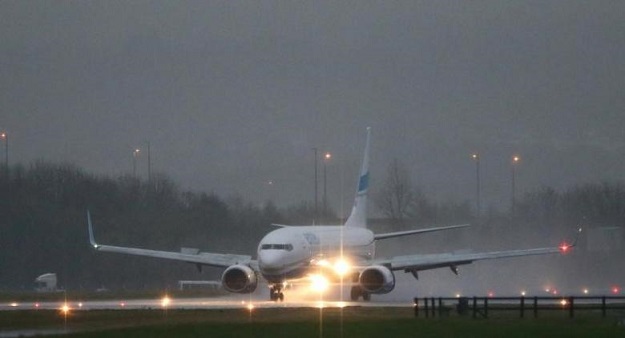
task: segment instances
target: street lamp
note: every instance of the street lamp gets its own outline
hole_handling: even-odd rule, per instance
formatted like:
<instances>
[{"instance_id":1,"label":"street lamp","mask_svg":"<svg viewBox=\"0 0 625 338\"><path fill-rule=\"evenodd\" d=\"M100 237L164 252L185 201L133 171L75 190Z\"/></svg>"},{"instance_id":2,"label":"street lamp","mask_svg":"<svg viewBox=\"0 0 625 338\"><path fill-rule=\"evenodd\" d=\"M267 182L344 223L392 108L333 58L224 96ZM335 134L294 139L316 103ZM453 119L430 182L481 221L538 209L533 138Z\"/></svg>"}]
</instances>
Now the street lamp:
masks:
<instances>
[{"instance_id":1,"label":"street lamp","mask_svg":"<svg viewBox=\"0 0 625 338\"><path fill-rule=\"evenodd\" d=\"M479 153L475 153L471 155L472 159L475 161L476 165L476 215L478 219L479 219L481 211L480 198L480 158Z\"/></svg>"},{"instance_id":2,"label":"street lamp","mask_svg":"<svg viewBox=\"0 0 625 338\"><path fill-rule=\"evenodd\" d=\"M148 170L148 182L151 183L152 174L151 173L151 158L150 145L150 141L147 141L147 152Z\"/></svg>"},{"instance_id":3,"label":"street lamp","mask_svg":"<svg viewBox=\"0 0 625 338\"><path fill-rule=\"evenodd\" d=\"M515 183L516 177L516 167L519 162L520 162L520 158L517 154L512 157L511 166L511 195L512 193L511 200L511 211L513 216L515 215L516 203L516 190L515 192L516 186L515 188L516 181Z\"/></svg>"},{"instance_id":4,"label":"street lamp","mask_svg":"<svg viewBox=\"0 0 625 338\"><path fill-rule=\"evenodd\" d=\"M6 132L2 132L4 133L0 134L0 138L4 140L4 165L7 175L9 174L9 136Z\"/></svg>"},{"instance_id":5,"label":"street lamp","mask_svg":"<svg viewBox=\"0 0 625 338\"><path fill-rule=\"evenodd\" d=\"M140 150L140 149L136 148L133 152L133 177L136 177L136 161L138 154L139 156Z\"/></svg>"},{"instance_id":6,"label":"street lamp","mask_svg":"<svg viewBox=\"0 0 625 338\"><path fill-rule=\"evenodd\" d=\"M314 147L315 148L312 148L314 152L314 213L313 224L316 223L318 212L318 171L317 166L318 148Z\"/></svg>"},{"instance_id":7,"label":"street lamp","mask_svg":"<svg viewBox=\"0 0 625 338\"><path fill-rule=\"evenodd\" d=\"M0 137L3 141L4 139L5 147L5 173L8 179L9 167L9 150L8 146L9 142L8 134L6 132L2 132L0 135Z\"/></svg>"},{"instance_id":8,"label":"street lamp","mask_svg":"<svg viewBox=\"0 0 625 338\"><path fill-rule=\"evenodd\" d=\"M331 153L327 152L324 154L323 161L323 174L324 180L323 201L323 209L324 217L327 216L327 184L326 171L326 167L327 163L331 160L332 156Z\"/></svg>"}]
</instances>

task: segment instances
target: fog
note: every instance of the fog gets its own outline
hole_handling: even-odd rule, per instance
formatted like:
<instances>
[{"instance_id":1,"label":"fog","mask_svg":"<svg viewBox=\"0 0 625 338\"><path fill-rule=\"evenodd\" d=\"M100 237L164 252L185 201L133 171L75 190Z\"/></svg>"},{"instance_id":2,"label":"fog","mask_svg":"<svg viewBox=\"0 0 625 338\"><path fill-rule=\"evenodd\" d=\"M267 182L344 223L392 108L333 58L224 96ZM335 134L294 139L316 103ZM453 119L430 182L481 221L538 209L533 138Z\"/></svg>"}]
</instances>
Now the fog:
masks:
<instances>
[{"instance_id":1,"label":"fog","mask_svg":"<svg viewBox=\"0 0 625 338\"><path fill-rule=\"evenodd\" d=\"M188 245L207 251L232 249L251 254L269 222L309 220L318 172L318 201L326 186L328 204L337 222L350 211L367 127L372 127L371 180L373 195L383 186L387 165L397 158L404 165L413 184L435 206L469 205L461 222L473 222L473 228L379 243L379 255L515 249L552 245L572 237L576 226L623 228L622 186L625 151L625 62L625 3L612 1L462 1L330 2L136 1L42 2L9 0L0 2L0 104L1 157L15 174L3 189L1 267L22 269L3 273L0 287L23 288L38 270L58 269L69 287L93 286L117 265L128 275L106 280L112 284L139 287L131 278L140 276L162 285L195 273L192 266L163 265L134 258L94 258L81 244L84 210L90 205L98 222L109 227L102 238L119 244L146 245L175 250ZM460 266L460 277L445 269L420 273L420 281L399 272L397 290L388 296L499 292L508 294L522 289L539 290L551 284L566 289L624 283L616 258L623 249L598 253L583 248L563 257L510 259ZM616 195L575 195L575 190L606 183ZM481 210L475 210L476 168L470 154L480 154ZM513 169L516 193L525 219L510 218ZM565 207L544 208L545 188L553 189ZM314 149L334 155L327 164L314 157ZM370 203L369 216L378 220L384 214ZM68 180L80 183L74 192L64 187ZM431 225L446 225L444 212ZM422 220L406 222L405 226L427 226ZM211 269L202 276L214 278L219 273ZM592 196L572 203L570 196ZM522 159L512 170L512 155ZM95 266L95 270L81 271L82 266Z\"/></svg>"},{"instance_id":2,"label":"fog","mask_svg":"<svg viewBox=\"0 0 625 338\"><path fill-rule=\"evenodd\" d=\"M280 205L313 198L313 147L335 154L327 169L329 202L336 211L351 203L352 176L358 168L365 127L373 127L372 177L382 177L386 164L396 157L406 161L415 182L437 200L468 199L473 197L473 164L468 155L479 151L482 159L484 207L507 208L510 174L509 159L515 153L523 159L518 171L519 193L547 184L561 189L573 184L625 178L621 162L625 152L623 104L625 41L624 3L611 1L435 2L426 1L374 2L271 2L138 1L72 2L1 1L0 8L2 51L0 55L0 128L10 135L10 162L24 164L36 159L75 163L93 172L116 175L132 173L134 148L142 150L136 162L138 176L147 177L147 143L150 142L152 169L169 175L185 189L214 192L222 196L241 195L260 204L270 197Z\"/></svg>"}]
</instances>

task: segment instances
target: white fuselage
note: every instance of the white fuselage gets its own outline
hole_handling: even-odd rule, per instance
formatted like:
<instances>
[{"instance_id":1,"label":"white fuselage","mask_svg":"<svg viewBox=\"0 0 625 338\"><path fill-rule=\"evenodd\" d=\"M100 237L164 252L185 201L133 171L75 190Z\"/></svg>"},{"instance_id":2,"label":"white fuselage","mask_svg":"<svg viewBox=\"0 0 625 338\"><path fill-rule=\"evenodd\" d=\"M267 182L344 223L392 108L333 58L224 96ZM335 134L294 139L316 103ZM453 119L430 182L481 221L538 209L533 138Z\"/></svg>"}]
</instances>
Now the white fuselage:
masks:
<instances>
[{"instance_id":1,"label":"white fuselage","mask_svg":"<svg viewBox=\"0 0 625 338\"><path fill-rule=\"evenodd\" d=\"M281 283L288 279L295 279L303 277L316 267L315 262L324 259L345 257L354 262L373 259L375 249L374 236L372 232L365 228L341 226L291 226L278 229L269 233L260 241L257 252L260 272L269 283Z\"/></svg>"}]
</instances>

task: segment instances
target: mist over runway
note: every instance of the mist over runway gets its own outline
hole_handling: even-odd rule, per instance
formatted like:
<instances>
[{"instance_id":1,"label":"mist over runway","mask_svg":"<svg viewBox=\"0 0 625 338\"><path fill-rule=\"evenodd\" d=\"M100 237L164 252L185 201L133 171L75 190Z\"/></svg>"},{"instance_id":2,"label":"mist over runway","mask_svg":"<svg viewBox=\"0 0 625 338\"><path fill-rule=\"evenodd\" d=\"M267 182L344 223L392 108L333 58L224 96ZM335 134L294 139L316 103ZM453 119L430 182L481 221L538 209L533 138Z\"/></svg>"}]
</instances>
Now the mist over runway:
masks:
<instances>
[{"instance_id":1,"label":"mist over runway","mask_svg":"<svg viewBox=\"0 0 625 338\"><path fill-rule=\"evenodd\" d=\"M62 311L64 306L67 306L69 311L104 310L143 310L147 309L154 310L181 309L231 309L282 308L340 308L357 306L362 307L408 307L413 306L412 299L405 302L376 301L368 302L341 301L319 297L318 299L289 297L293 300L288 299L282 302L271 301L264 297L244 295L229 295L221 297L201 298L178 298L170 297L166 298L140 299L125 300L121 299L111 300L84 300L72 299L56 301L35 302L31 301L21 302L6 302L0 303L0 311L19 310L58 310Z\"/></svg>"}]
</instances>

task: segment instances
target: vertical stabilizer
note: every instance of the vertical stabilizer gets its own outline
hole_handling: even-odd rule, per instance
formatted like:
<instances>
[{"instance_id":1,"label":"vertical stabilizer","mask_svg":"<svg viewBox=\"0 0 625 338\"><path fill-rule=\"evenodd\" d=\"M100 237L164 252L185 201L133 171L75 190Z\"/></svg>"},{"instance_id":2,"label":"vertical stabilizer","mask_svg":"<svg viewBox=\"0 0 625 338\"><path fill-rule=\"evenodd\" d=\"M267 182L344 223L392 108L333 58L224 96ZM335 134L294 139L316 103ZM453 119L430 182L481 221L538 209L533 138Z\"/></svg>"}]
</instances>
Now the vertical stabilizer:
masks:
<instances>
[{"instance_id":1,"label":"vertical stabilizer","mask_svg":"<svg viewBox=\"0 0 625 338\"><path fill-rule=\"evenodd\" d=\"M367 127L367 134L363 160L360 172L356 195L353 208L350 215L345 224L345 226L354 227L366 227L367 207L367 194L369 186L369 152L370 144L371 128Z\"/></svg>"}]
</instances>

